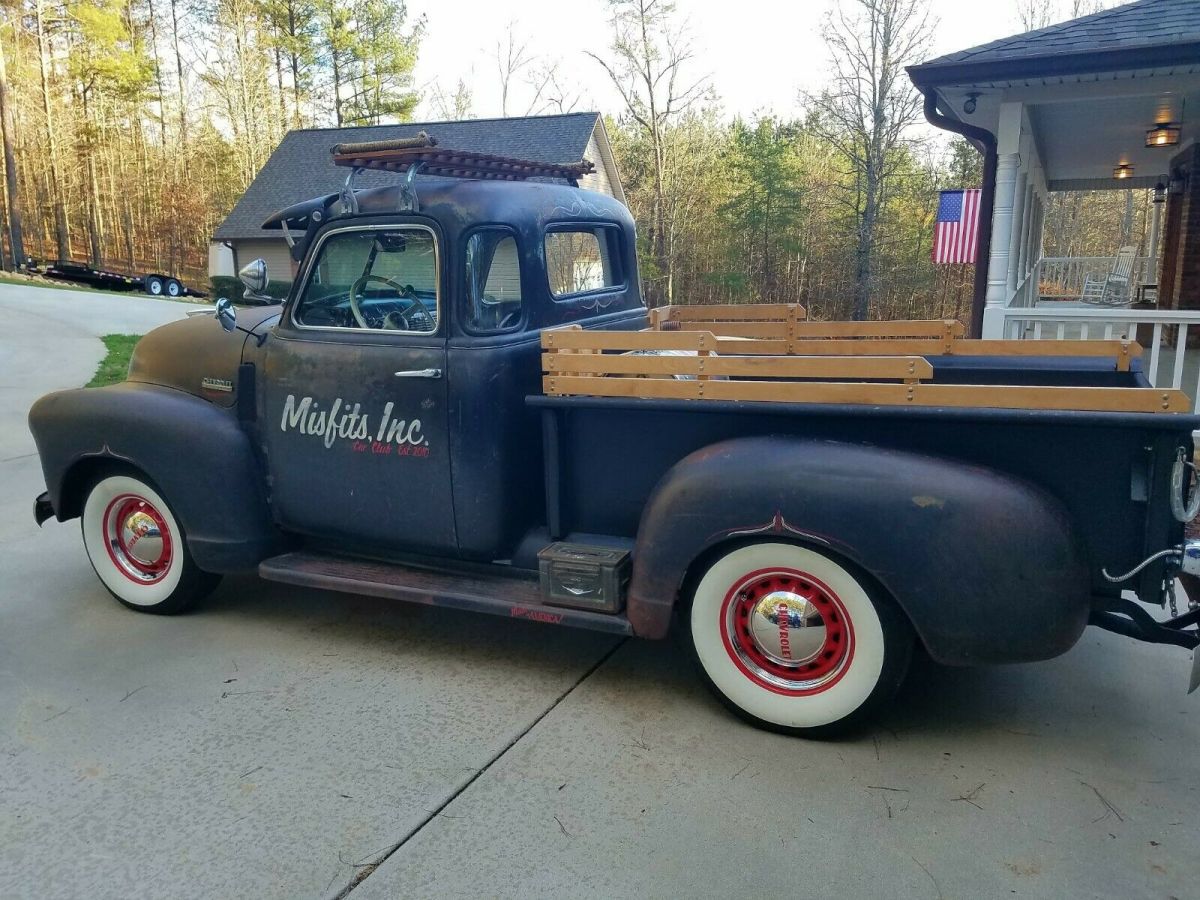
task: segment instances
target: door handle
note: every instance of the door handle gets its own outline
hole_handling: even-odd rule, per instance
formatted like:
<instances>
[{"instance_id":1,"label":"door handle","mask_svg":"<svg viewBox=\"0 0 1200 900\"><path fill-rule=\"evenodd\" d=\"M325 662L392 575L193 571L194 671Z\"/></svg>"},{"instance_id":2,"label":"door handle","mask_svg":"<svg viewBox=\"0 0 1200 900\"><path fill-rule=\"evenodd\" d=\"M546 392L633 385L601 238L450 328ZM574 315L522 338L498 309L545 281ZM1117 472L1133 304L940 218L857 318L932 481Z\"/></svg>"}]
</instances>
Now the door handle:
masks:
<instances>
[{"instance_id":1,"label":"door handle","mask_svg":"<svg viewBox=\"0 0 1200 900\"><path fill-rule=\"evenodd\" d=\"M395 377L438 379L442 377L442 369L438 368L428 368L424 369L404 370L394 372Z\"/></svg>"}]
</instances>

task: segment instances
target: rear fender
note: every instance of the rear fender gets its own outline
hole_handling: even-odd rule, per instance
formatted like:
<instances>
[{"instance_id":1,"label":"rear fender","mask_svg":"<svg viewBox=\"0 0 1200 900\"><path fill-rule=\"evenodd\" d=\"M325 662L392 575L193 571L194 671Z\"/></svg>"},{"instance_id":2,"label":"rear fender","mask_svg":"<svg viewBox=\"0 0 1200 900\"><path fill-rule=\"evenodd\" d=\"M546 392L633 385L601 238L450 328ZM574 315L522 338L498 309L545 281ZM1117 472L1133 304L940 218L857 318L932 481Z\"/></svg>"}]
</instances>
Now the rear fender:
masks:
<instances>
[{"instance_id":1,"label":"rear fender","mask_svg":"<svg viewBox=\"0 0 1200 900\"><path fill-rule=\"evenodd\" d=\"M280 544L280 535L271 521L264 488L252 445L237 422L235 411L221 409L201 398L168 388L128 382L108 387L57 392L40 399L30 410L29 425L37 444L50 502L60 522L80 515L88 484L103 469L114 466L135 468L145 474L169 502L187 535L188 546L200 568L215 572L251 570Z\"/></svg>"},{"instance_id":2,"label":"rear fender","mask_svg":"<svg viewBox=\"0 0 1200 900\"><path fill-rule=\"evenodd\" d=\"M1075 643L1087 623L1090 606L1087 573L1080 546L1063 505L1036 487L995 471L935 457L868 446L780 437L751 437L720 442L687 456L667 473L652 494L640 522L628 602L630 619L637 634L657 638L667 632L673 607L690 580L723 548L751 540L783 540L809 544L866 571L903 608L934 660L951 665L1043 659L1060 654Z\"/></svg>"}]
</instances>

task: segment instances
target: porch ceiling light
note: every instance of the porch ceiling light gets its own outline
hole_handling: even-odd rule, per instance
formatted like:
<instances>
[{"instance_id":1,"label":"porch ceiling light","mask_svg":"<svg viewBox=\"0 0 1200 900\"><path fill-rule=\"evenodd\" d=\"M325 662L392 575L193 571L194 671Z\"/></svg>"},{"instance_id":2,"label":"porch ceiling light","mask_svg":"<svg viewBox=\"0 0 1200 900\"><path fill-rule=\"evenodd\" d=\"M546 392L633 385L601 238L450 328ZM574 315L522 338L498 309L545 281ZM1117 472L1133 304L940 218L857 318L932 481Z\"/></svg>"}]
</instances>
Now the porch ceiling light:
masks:
<instances>
[{"instance_id":1,"label":"porch ceiling light","mask_svg":"<svg viewBox=\"0 0 1200 900\"><path fill-rule=\"evenodd\" d=\"M1181 136L1181 127L1178 123L1168 122L1163 122L1146 131L1145 146L1149 148L1162 147L1172 147L1179 144Z\"/></svg>"},{"instance_id":2,"label":"porch ceiling light","mask_svg":"<svg viewBox=\"0 0 1200 900\"><path fill-rule=\"evenodd\" d=\"M1134 165L1123 163L1115 167L1113 171L1113 179L1124 179L1131 178L1134 174Z\"/></svg>"}]
</instances>

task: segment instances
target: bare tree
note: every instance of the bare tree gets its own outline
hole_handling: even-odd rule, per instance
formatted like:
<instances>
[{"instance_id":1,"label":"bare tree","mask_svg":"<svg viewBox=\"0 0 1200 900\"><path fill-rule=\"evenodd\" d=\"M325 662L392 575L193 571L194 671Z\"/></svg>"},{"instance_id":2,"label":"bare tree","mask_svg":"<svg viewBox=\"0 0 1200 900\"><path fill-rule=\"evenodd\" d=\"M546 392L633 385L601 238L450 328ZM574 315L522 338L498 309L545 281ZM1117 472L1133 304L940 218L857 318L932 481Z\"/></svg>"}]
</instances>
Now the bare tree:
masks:
<instances>
[{"instance_id":1,"label":"bare tree","mask_svg":"<svg viewBox=\"0 0 1200 900\"><path fill-rule=\"evenodd\" d=\"M519 33L515 22L507 24L504 38L496 43L494 55L501 93L501 114L506 117L510 115L539 115L551 112L571 112L579 103L583 94L562 76L560 60L531 52L529 43ZM525 102L518 105L516 99L522 85Z\"/></svg>"},{"instance_id":2,"label":"bare tree","mask_svg":"<svg viewBox=\"0 0 1200 900\"><path fill-rule=\"evenodd\" d=\"M473 97L470 89L463 78L459 78L453 90L449 92L436 82L425 88L429 99L429 112L435 119L452 120L461 120L473 118Z\"/></svg>"},{"instance_id":3,"label":"bare tree","mask_svg":"<svg viewBox=\"0 0 1200 900\"><path fill-rule=\"evenodd\" d=\"M1067 0L1016 0L1018 22L1025 31L1038 30L1059 22L1077 18L1099 12L1113 5L1112 0Z\"/></svg>"},{"instance_id":4,"label":"bare tree","mask_svg":"<svg viewBox=\"0 0 1200 900\"><path fill-rule=\"evenodd\" d=\"M649 244L655 279L660 283L652 287L649 298L651 305L672 302L675 258L669 209L675 197L669 196L666 173L671 163L669 129L708 94L708 75L694 76L689 73L695 52L684 24L677 20L675 4L666 0L610 0L612 39L610 60L589 53L603 68L622 98L625 115L634 122L642 138L649 144L654 192L649 229Z\"/></svg>"},{"instance_id":5,"label":"bare tree","mask_svg":"<svg viewBox=\"0 0 1200 900\"><path fill-rule=\"evenodd\" d=\"M923 0L846 0L828 15L822 33L830 54L830 85L822 94L809 96L810 107L817 113L817 127L848 161L854 176L854 202L856 218L855 288L851 314L856 321L868 318L873 282L873 261L878 225L899 160L897 151L905 144L907 129L917 121L921 107L920 98L909 82L903 66L914 61L929 44L934 26Z\"/></svg>"},{"instance_id":6,"label":"bare tree","mask_svg":"<svg viewBox=\"0 0 1200 900\"><path fill-rule=\"evenodd\" d=\"M506 28L504 39L495 44L495 57L501 92L501 115L505 117L509 115L509 97L514 80L534 62L528 48L528 42L518 36L515 23L510 21Z\"/></svg>"}]
</instances>

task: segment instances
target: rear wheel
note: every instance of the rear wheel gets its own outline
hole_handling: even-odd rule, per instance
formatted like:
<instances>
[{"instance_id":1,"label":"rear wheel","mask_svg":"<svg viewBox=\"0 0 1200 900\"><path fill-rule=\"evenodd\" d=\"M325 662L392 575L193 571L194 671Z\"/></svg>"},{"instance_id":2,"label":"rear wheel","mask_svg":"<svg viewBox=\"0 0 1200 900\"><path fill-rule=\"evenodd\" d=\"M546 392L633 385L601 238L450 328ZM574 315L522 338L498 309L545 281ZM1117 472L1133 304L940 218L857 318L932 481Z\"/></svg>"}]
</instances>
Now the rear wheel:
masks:
<instances>
[{"instance_id":1,"label":"rear wheel","mask_svg":"<svg viewBox=\"0 0 1200 900\"><path fill-rule=\"evenodd\" d=\"M187 548L184 534L169 506L153 487L142 479L131 474L111 474L96 481L89 492L83 508L81 523L84 544L94 570L107 589L123 604L137 611L160 614L174 614L182 611L212 591L221 577L197 568Z\"/></svg>"},{"instance_id":2,"label":"rear wheel","mask_svg":"<svg viewBox=\"0 0 1200 900\"><path fill-rule=\"evenodd\" d=\"M144 287L146 292L154 296L159 296L163 294L164 288L164 282L162 278L156 275L150 275L145 278Z\"/></svg>"},{"instance_id":3,"label":"rear wheel","mask_svg":"<svg viewBox=\"0 0 1200 900\"><path fill-rule=\"evenodd\" d=\"M688 630L696 660L709 687L737 714L763 728L809 737L830 737L862 725L895 694L907 670L913 646L913 629L899 609L865 579L832 558L807 547L779 542L764 542L742 546L721 557L708 568L695 588L688 617Z\"/></svg>"},{"instance_id":4,"label":"rear wheel","mask_svg":"<svg viewBox=\"0 0 1200 900\"><path fill-rule=\"evenodd\" d=\"M178 281L172 278L167 280L165 288L167 295L174 298L179 297L182 293L182 286Z\"/></svg>"}]
</instances>

